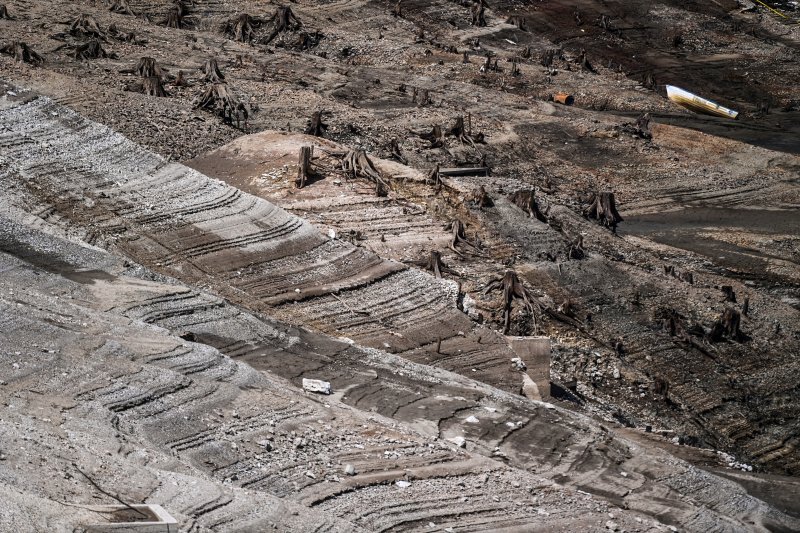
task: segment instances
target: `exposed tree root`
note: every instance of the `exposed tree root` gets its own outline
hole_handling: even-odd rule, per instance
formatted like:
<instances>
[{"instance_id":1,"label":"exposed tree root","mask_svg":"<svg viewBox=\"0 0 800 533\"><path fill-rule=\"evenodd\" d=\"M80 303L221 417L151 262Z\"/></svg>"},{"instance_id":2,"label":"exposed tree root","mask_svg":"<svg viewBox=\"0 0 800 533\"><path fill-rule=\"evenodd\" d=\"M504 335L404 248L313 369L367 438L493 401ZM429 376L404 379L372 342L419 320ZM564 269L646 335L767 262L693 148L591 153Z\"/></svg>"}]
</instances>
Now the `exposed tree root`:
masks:
<instances>
[{"instance_id":1,"label":"exposed tree root","mask_svg":"<svg viewBox=\"0 0 800 533\"><path fill-rule=\"evenodd\" d=\"M614 193L610 192L600 192L594 194L590 204L582 213L588 218L596 220L606 227L610 228L615 232L618 223L624 221L618 212L616 208Z\"/></svg>"},{"instance_id":2,"label":"exposed tree root","mask_svg":"<svg viewBox=\"0 0 800 533\"><path fill-rule=\"evenodd\" d=\"M540 312L541 308L536 300L527 290L517 276L516 272L508 269L503 276L492 281L485 287L484 294L497 290L502 289L503 318L504 328L503 333L507 334L510 328L511 320L512 308L514 300L520 300L524 309L527 309L531 314L533 318L533 329L536 330L536 311Z\"/></svg>"},{"instance_id":3,"label":"exposed tree root","mask_svg":"<svg viewBox=\"0 0 800 533\"><path fill-rule=\"evenodd\" d=\"M372 181L375 185L375 192L377 196L382 197L387 196L390 190L389 184L377 170L364 150L360 149L348 151L342 158L341 163L342 169L349 177L354 178L360 177Z\"/></svg>"},{"instance_id":4,"label":"exposed tree root","mask_svg":"<svg viewBox=\"0 0 800 533\"><path fill-rule=\"evenodd\" d=\"M447 225L445 229L451 230L451 239L449 245L448 245L450 249L459 255L464 255L461 251L456 248L457 246L462 247L474 255L482 255L480 252L480 243L469 240L466 235L465 229L465 225L462 221L455 219Z\"/></svg>"}]
</instances>

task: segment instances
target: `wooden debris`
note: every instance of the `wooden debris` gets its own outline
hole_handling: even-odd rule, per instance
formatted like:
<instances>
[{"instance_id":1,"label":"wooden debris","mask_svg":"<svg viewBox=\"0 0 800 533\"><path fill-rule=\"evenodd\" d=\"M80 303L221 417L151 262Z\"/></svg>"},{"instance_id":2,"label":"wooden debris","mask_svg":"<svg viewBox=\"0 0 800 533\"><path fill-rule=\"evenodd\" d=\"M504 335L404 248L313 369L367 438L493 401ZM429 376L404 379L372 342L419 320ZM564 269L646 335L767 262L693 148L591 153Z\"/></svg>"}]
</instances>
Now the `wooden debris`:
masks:
<instances>
[{"instance_id":1,"label":"wooden debris","mask_svg":"<svg viewBox=\"0 0 800 533\"><path fill-rule=\"evenodd\" d=\"M14 42L1 48L0 49L0 53L12 56L16 61L34 64L39 64L44 61L42 57L34 51L24 42Z\"/></svg>"},{"instance_id":2,"label":"wooden debris","mask_svg":"<svg viewBox=\"0 0 800 533\"><path fill-rule=\"evenodd\" d=\"M528 190L519 190L508 196L508 200L516 205L521 209L527 213L529 217L538 219L543 222L547 222L547 218L540 210L537 203L534 190L530 189Z\"/></svg>"},{"instance_id":3,"label":"wooden debris","mask_svg":"<svg viewBox=\"0 0 800 533\"><path fill-rule=\"evenodd\" d=\"M323 122L322 117L325 112L323 111L315 111L312 115L308 125L304 133L308 135L319 137L323 137L329 126Z\"/></svg>"},{"instance_id":4,"label":"wooden debris","mask_svg":"<svg viewBox=\"0 0 800 533\"><path fill-rule=\"evenodd\" d=\"M611 229L615 232L618 223L624 221L618 212L616 208L614 193L610 192L600 192L594 194L590 206L583 211L583 215L588 218L595 219L603 225Z\"/></svg>"},{"instance_id":5,"label":"wooden debris","mask_svg":"<svg viewBox=\"0 0 800 533\"><path fill-rule=\"evenodd\" d=\"M359 177L372 181L375 185L376 196L383 197L387 196L390 190L389 184L377 170L374 166L371 160L363 149L358 149L347 152L342 158L342 170L349 176L353 178Z\"/></svg>"},{"instance_id":6,"label":"wooden debris","mask_svg":"<svg viewBox=\"0 0 800 533\"><path fill-rule=\"evenodd\" d=\"M508 270L502 277L494 280L489 283L484 290L484 295L492 291L502 289L503 317L504 328L503 333L507 334L510 328L512 308L514 300L521 300L523 307L529 311L534 319L534 331L536 327L535 320L535 310L540 308L534 297L532 297L519 279L516 273L512 270Z\"/></svg>"},{"instance_id":7,"label":"wooden debris","mask_svg":"<svg viewBox=\"0 0 800 533\"><path fill-rule=\"evenodd\" d=\"M295 182L296 188L302 188L305 186L306 182L313 174L311 164L311 160L313 153L313 146L304 146L300 148L298 164L298 174Z\"/></svg>"},{"instance_id":8,"label":"wooden debris","mask_svg":"<svg viewBox=\"0 0 800 533\"><path fill-rule=\"evenodd\" d=\"M208 82L215 83L219 83L224 81L225 77L219 68L218 63L216 58L211 58L206 60L202 69L204 76L204 80Z\"/></svg>"}]
</instances>

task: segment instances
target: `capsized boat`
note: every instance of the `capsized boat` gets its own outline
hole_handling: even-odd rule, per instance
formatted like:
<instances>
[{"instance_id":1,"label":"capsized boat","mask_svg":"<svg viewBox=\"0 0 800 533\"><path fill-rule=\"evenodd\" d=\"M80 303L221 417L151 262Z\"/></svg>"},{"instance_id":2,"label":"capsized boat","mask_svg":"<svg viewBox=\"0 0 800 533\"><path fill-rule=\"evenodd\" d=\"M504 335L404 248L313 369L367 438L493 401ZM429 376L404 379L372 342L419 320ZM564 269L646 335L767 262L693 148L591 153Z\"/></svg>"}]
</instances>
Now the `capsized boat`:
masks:
<instances>
[{"instance_id":1,"label":"capsized boat","mask_svg":"<svg viewBox=\"0 0 800 533\"><path fill-rule=\"evenodd\" d=\"M666 84L667 97L672 101L682 106L695 112L733 119L737 118L738 112L724 107L710 100L706 99L680 88Z\"/></svg>"}]
</instances>

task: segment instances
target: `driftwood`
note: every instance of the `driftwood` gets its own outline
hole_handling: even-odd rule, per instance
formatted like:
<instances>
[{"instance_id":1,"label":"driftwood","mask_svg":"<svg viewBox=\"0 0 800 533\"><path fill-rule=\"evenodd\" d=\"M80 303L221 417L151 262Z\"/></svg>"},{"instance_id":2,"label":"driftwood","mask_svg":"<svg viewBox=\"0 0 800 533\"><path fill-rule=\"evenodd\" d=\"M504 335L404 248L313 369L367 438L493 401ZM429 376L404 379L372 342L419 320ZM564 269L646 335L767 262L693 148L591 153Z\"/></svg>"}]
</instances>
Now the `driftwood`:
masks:
<instances>
[{"instance_id":1,"label":"driftwood","mask_svg":"<svg viewBox=\"0 0 800 533\"><path fill-rule=\"evenodd\" d=\"M541 211L535 198L535 194L533 190L519 190L508 196L508 200L516 205L528 214L529 217L538 219L543 222L547 222L547 218Z\"/></svg>"},{"instance_id":2,"label":"driftwood","mask_svg":"<svg viewBox=\"0 0 800 533\"><path fill-rule=\"evenodd\" d=\"M302 23L297 18L292 11L290 7L286 6L279 6L275 13L273 15L267 22L274 22L275 24L271 34L265 39L264 44L269 44L280 33L287 31L295 31L302 27Z\"/></svg>"},{"instance_id":3,"label":"driftwood","mask_svg":"<svg viewBox=\"0 0 800 533\"><path fill-rule=\"evenodd\" d=\"M529 311L533 317L534 321L534 331L536 327L535 318L535 310L540 308L534 297L530 295L514 271L510 270L505 272L502 278L496 279L490 282L484 290L484 294L497 290L502 289L503 316L504 328L503 333L507 334L510 328L512 308L514 300L521 300L523 307Z\"/></svg>"},{"instance_id":4,"label":"driftwood","mask_svg":"<svg viewBox=\"0 0 800 533\"><path fill-rule=\"evenodd\" d=\"M161 78L158 76L148 76L142 78L142 89L145 95L157 97L168 97L169 95L163 87Z\"/></svg>"},{"instance_id":5,"label":"driftwood","mask_svg":"<svg viewBox=\"0 0 800 533\"><path fill-rule=\"evenodd\" d=\"M0 19L9 20L13 20L13 19L10 15L5 4L0 4Z\"/></svg>"},{"instance_id":6,"label":"driftwood","mask_svg":"<svg viewBox=\"0 0 800 533\"><path fill-rule=\"evenodd\" d=\"M247 109L228 89L227 83L212 83L194 105L196 109L203 109L215 111L221 117L225 123L232 124L235 119L236 127L241 129L241 121L245 121L245 126L249 115Z\"/></svg>"},{"instance_id":7,"label":"driftwood","mask_svg":"<svg viewBox=\"0 0 800 533\"><path fill-rule=\"evenodd\" d=\"M76 47L74 55L75 59L89 59L106 58L110 56L103 48L100 41L96 39L93 39L82 45Z\"/></svg>"},{"instance_id":8,"label":"driftwood","mask_svg":"<svg viewBox=\"0 0 800 533\"><path fill-rule=\"evenodd\" d=\"M297 188L303 188L305 185L307 180L314 174L311 165L311 160L313 153L313 146L304 146L300 148L298 164L298 172L295 184Z\"/></svg>"},{"instance_id":9,"label":"driftwood","mask_svg":"<svg viewBox=\"0 0 800 533\"><path fill-rule=\"evenodd\" d=\"M225 77L219 68L218 63L216 58L211 58L206 60L202 69L204 76L204 81L215 83L219 83L224 81Z\"/></svg>"},{"instance_id":10,"label":"driftwood","mask_svg":"<svg viewBox=\"0 0 800 533\"><path fill-rule=\"evenodd\" d=\"M71 22L69 30L70 34L76 37L91 37L101 39L105 39L105 33L94 18L86 14L82 14Z\"/></svg>"},{"instance_id":11,"label":"driftwood","mask_svg":"<svg viewBox=\"0 0 800 533\"><path fill-rule=\"evenodd\" d=\"M745 341L748 337L741 332L740 327L741 316L739 312L732 308L726 308L720 317L713 324L707 336L709 342L714 343L719 342L726 338L739 342Z\"/></svg>"},{"instance_id":12,"label":"driftwood","mask_svg":"<svg viewBox=\"0 0 800 533\"><path fill-rule=\"evenodd\" d=\"M451 230L451 240L449 244L449 248L459 255L463 255L462 252L457 249L456 246L460 246L477 255L480 255L480 243L471 241L466 237L465 226L463 222L457 219L455 219L447 225L445 229Z\"/></svg>"},{"instance_id":13,"label":"driftwood","mask_svg":"<svg viewBox=\"0 0 800 533\"><path fill-rule=\"evenodd\" d=\"M314 136L319 137L323 137L328 128L328 125L324 123L322 119L324 111L315 111L312 116L306 129L305 130L305 134Z\"/></svg>"},{"instance_id":14,"label":"driftwood","mask_svg":"<svg viewBox=\"0 0 800 533\"><path fill-rule=\"evenodd\" d=\"M153 58L149 57L141 57L135 68L135 73L142 77L158 77L162 79L166 77L166 71L159 66Z\"/></svg>"},{"instance_id":15,"label":"driftwood","mask_svg":"<svg viewBox=\"0 0 800 533\"><path fill-rule=\"evenodd\" d=\"M594 194L590 206L583 211L583 215L588 218L595 219L603 225L611 229L615 232L618 223L624 221L618 212L616 208L614 193L610 192L600 192Z\"/></svg>"},{"instance_id":16,"label":"driftwood","mask_svg":"<svg viewBox=\"0 0 800 533\"><path fill-rule=\"evenodd\" d=\"M42 57L34 51L24 42L14 42L1 48L0 49L0 53L13 56L16 61L34 64L39 64L44 61Z\"/></svg>"},{"instance_id":17,"label":"driftwood","mask_svg":"<svg viewBox=\"0 0 800 533\"><path fill-rule=\"evenodd\" d=\"M129 4L128 0L113 0L110 5L109 11L117 13L131 15L136 17L136 14L132 9Z\"/></svg>"},{"instance_id":18,"label":"driftwood","mask_svg":"<svg viewBox=\"0 0 800 533\"><path fill-rule=\"evenodd\" d=\"M345 173L352 178L361 177L373 182L375 185L375 191L377 196L384 197L388 195L390 188L388 183L374 166L371 160L363 149L359 149L348 151L342 158L342 168Z\"/></svg>"}]
</instances>

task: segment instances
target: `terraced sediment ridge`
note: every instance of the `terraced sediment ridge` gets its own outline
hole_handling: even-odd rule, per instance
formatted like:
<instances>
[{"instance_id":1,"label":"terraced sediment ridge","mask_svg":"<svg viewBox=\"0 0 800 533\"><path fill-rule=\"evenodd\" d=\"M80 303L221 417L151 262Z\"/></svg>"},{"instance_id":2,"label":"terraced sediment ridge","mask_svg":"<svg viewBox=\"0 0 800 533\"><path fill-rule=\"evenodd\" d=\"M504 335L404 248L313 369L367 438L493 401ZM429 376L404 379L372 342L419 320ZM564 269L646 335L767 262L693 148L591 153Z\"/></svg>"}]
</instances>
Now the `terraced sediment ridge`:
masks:
<instances>
[{"instance_id":1,"label":"terraced sediment ridge","mask_svg":"<svg viewBox=\"0 0 800 533\"><path fill-rule=\"evenodd\" d=\"M7 505L0 524L21 523L60 532L98 519L85 507L102 499L80 472L127 501L160 503L181 521L181 531L279 530L286 531L382 531L443 529L530 531L600 531L615 527L633 531L657 531L669 523L691 531L796 528L798 521L750 495L739 485L698 469L662 450L657 440L636 442L581 415L505 393L461 376L270 320L92 247L56 236L65 228L42 223L35 230L12 208L0 228L0 340L12 370L4 375L0 396L10 406L4 413L0 491ZM337 393L328 397L304 395L298 388L300 377L329 377ZM467 450L445 439L464 436Z\"/></svg>"}]
</instances>

